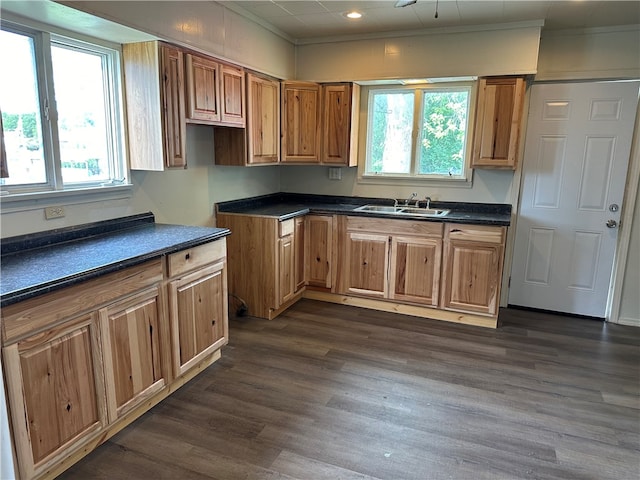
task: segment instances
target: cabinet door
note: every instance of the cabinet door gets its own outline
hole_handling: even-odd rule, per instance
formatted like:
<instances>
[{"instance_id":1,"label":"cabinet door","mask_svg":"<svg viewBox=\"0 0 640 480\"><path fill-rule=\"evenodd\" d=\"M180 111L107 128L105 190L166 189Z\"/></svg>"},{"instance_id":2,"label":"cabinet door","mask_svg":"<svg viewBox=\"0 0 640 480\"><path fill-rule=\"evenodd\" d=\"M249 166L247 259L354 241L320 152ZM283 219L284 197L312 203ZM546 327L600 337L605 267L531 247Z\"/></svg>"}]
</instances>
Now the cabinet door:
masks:
<instances>
[{"instance_id":1,"label":"cabinet door","mask_svg":"<svg viewBox=\"0 0 640 480\"><path fill-rule=\"evenodd\" d=\"M104 403L104 388L99 337L96 315L90 314L67 322L59 330L55 328L3 348L3 357L7 389L21 477L30 478L57 462L57 458L80 446L106 425L106 409Z\"/></svg>"},{"instance_id":2,"label":"cabinet door","mask_svg":"<svg viewBox=\"0 0 640 480\"><path fill-rule=\"evenodd\" d=\"M249 108L247 119L248 152L247 164L253 164L278 163L280 158L280 87L278 82L247 73L247 101Z\"/></svg>"},{"instance_id":3,"label":"cabinet door","mask_svg":"<svg viewBox=\"0 0 640 480\"><path fill-rule=\"evenodd\" d=\"M186 71L187 83L186 87L187 95L187 118L192 120L206 123L219 122L221 118L220 99L220 65L212 60L190 54L186 54Z\"/></svg>"},{"instance_id":4,"label":"cabinet door","mask_svg":"<svg viewBox=\"0 0 640 480\"><path fill-rule=\"evenodd\" d=\"M284 82L282 86L282 162L303 163L318 163L320 159L320 85L307 82Z\"/></svg>"},{"instance_id":5,"label":"cabinet door","mask_svg":"<svg viewBox=\"0 0 640 480\"><path fill-rule=\"evenodd\" d=\"M515 169L516 165L525 85L524 79L519 77L480 78L479 84L474 143L472 161L472 167L487 167Z\"/></svg>"},{"instance_id":6,"label":"cabinet door","mask_svg":"<svg viewBox=\"0 0 640 480\"><path fill-rule=\"evenodd\" d=\"M213 265L203 268L183 277L170 282L169 287L170 319L172 335L174 369L176 377L181 375L226 343L228 338L227 289L225 262L219 262Z\"/></svg>"},{"instance_id":7,"label":"cabinet door","mask_svg":"<svg viewBox=\"0 0 640 480\"><path fill-rule=\"evenodd\" d=\"M279 302L278 307L290 300L294 296L295 290L295 275L294 271L295 263L295 248L294 235L292 234L278 239L278 260L279 270L277 278L279 288L278 291L278 298Z\"/></svg>"},{"instance_id":8,"label":"cabinet door","mask_svg":"<svg viewBox=\"0 0 640 480\"><path fill-rule=\"evenodd\" d=\"M333 217L329 216L308 215L306 219L306 238L307 242L306 253L306 271L307 281L309 285L327 288L332 288L332 282L333 226Z\"/></svg>"},{"instance_id":9,"label":"cabinet door","mask_svg":"<svg viewBox=\"0 0 640 480\"><path fill-rule=\"evenodd\" d=\"M442 243L442 239L392 236L390 270L391 277L390 294L389 298L401 301L418 303L433 306L438 305Z\"/></svg>"},{"instance_id":10,"label":"cabinet door","mask_svg":"<svg viewBox=\"0 0 640 480\"><path fill-rule=\"evenodd\" d=\"M161 93L163 110L162 114L163 132L163 140L165 155L165 165L170 168L180 167L186 168L186 120L184 90L184 64L182 50L164 45L161 48Z\"/></svg>"},{"instance_id":11,"label":"cabinet door","mask_svg":"<svg viewBox=\"0 0 640 480\"><path fill-rule=\"evenodd\" d=\"M387 235L353 232L346 231L345 266L344 293L384 298L388 298L388 273L389 251L389 236Z\"/></svg>"},{"instance_id":12,"label":"cabinet door","mask_svg":"<svg viewBox=\"0 0 640 480\"><path fill-rule=\"evenodd\" d=\"M295 275L295 292L297 292L307 284L305 262L306 257L305 253L306 247L306 223L304 217L297 217L295 220L294 243L295 249L294 268Z\"/></svg>"},{"instance_id":13,"label":"cabinet door","mask_svg":"<svg viewBox=\"0 0 640 480\"><path fill-rule=\"evenodd\" d=\"M220 68L221 87L220 91L221 105L221 116L220 120L222 124L241 127L245 126L246 117L245 112L245 84L244 69L222 64Z\"/></svg>"},{"instance_id":14,"label":"cabinet door","mask_svg":"<svg viewBox=\"0 0 640 480\"><path fill-rule=\"evenodd\" d=\"M341 84L337 85L324 85L322 90L323 104L322 137L322 163L349 166L355 166L357 162L355 149L357 144L357 123L351 124L354 119L352 108L354 99L351 95L359 95L359 89L352 92L353 86L350 84Z\"/></svg>"},{"instance_id":15,"label":"cabinet door","mask_svg":"<svg viewBox=\"0 0 640 480\"><path fill-rule=\"evenodd\" d=\"M445 250L443 270L443 286L441 306L446 309L462 311L495 316L498 312L499 294L501 278L503 254L503 246L499 244L494 244L477 241L470 241L454 239L449 239L445 244Z\"/></svg>"},{"instance_id":16,"label":"cabinet door","mask_svg":"<svg viewBox=\"0 0 640 480\"><path fill-rule=\"evenodd\" d=\"M101 327L108 414L111 422L163 388L166 383L163 373L160 342L160 320L162 311L158 287L152 287L126 300L101 309L99 313Z\"/></svg>"}]
</instances>

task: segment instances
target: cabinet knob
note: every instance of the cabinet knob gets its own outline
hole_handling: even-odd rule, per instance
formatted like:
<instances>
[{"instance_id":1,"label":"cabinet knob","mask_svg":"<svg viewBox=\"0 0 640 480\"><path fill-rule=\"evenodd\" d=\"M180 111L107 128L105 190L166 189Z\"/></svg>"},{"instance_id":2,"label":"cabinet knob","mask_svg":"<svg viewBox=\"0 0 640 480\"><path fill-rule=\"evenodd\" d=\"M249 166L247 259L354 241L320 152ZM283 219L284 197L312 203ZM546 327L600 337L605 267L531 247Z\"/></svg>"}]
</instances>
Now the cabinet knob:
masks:
<instances>
[{"instance_id":1,"label":"cabinet knob","mask_svg":"<svg viewBox=\"0 0 640 480\"><path fill-rule=\"evenodd\" d=\"M186 253L185 256L185 260L189 260L190 258L190 253Z\"/></svg>"}]
</instances>

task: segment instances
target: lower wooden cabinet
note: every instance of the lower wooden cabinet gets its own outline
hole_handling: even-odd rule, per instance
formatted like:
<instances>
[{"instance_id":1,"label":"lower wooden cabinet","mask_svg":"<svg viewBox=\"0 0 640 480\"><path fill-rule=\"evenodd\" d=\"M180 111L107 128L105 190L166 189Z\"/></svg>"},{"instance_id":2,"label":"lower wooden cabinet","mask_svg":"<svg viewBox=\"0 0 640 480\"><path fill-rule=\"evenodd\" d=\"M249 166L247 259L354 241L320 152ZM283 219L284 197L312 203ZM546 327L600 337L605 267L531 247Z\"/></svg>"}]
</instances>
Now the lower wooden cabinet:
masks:
<instances>
[{"instance_id":1,"label":"lower wooden cabinet","mask_svg":"<svg viewBox=\"0 0 640 480\"><path fill-rule=\"evenodd\" d=\"M407 220L386 220L358 217L341 217L340 228L339 265L342 270L339 274L339 293L385 299L430 306L438 306L440 277L440 264L442 239L442 224Z\"/></svg>"},{"instance_id":2,"label":"lower wooden cabinet","mask_svg":"<svg viewBox=\"0 0 640 480\"><path fill-rule=\"evenodd\" d=\"M2 351L5 383L19 477L25 479L54 477L166 396L220 356L218 349L228 341L226 259L226 243L224 238L8 306L2 309Z\"/></svg>"},{"instance_id":3,"label":"lower wooden cabinet","mask_svg":"<svg viewBox=\"0 0 640 480\"><path fill-rule=\"evenodd\" d=\"M496 227L490 226L447 224L445 231L444 244L442 307L449 310L478 313L492 316L498 313L506 231L506 227Z\"/></svg>"},{"instance_id":4,"label":"lower wooden cabinet","mask_svg":"<svg viewBox=\"0 0 640 480\"><path fill-rule=\"evenodd\" d=\"M303 288L307 283L307 271L305 263L306 259L306 237L307 223L304 217L297 217L294 219L295 223L294 231L295 245L294 268L294 279L295 291L297 292Z\"/></svg>"},{"instance_id":5,"label":"lower wooden cabinet","mask_svg":"<svg viewBox=\"0 0 640 480\"><path fill-rule=\"evenodd\" d=\"M158 286L153 286L132 297L99 310L100 327L103 353L108 417L111 422L163 388L167 384L162 363L160 339L168 333L161 331L161 323L162 306L160 298L160 290Z\"/></svg>"},{"instance_id":6,"label":"lower wooden cabinet","mask_svg":"<svg viewBox=\"0 0 640 480\"><path fill-rule=\"evenodd\" d=\"M170 280L168 287L169 293L169 317L171 326L174 373L177 377L182 375L228 342L228 315L225 243L224 239L218 244L208 244L175 254L169 257L169 264L178 266L173 273L179 276ZM205 266L198 266L204 262Z\"/></svg>"},{"instance_id":7,"label":"lower wooden cabinet","mask_svg":"<svg viewBox=\"0 0 640 480\"><path fill-rule=\"evenodd\" d=\"M408 236L391 236L391 253L389 298L394 300L422 304L437 307L439 301L438 297L439 291L442 249L442 240L438 238L424 238Z\"/></svg>"},{"instance_id":8,"label":"lower wooden cabinet","mask_svg":"<svg viewBox=\"0 0 640 480\"><path fill-rule=\"evenodd\" d=\"M333 257L334 247L335 226L336 222L334 216L324 215L308 215L305 219L305 273L306 281L309 286L319 287L328 289L332 288L334 268L333 269L334 259Z\"/></svg>"},{"instance_id":9,"label":"lower wooden cabinet","mask_svg":"<svg viewBox=\"0 0 640 480\"><path fill-rule=\"evenodd\" d=\"M2 349L16 452L21 477L32 478L57 462L68 449L84 444L107 424L107 417L104 401L104 385L97 316L93 312L66 320L61 325L23 339Z\"/></svg>"}]
</instances>

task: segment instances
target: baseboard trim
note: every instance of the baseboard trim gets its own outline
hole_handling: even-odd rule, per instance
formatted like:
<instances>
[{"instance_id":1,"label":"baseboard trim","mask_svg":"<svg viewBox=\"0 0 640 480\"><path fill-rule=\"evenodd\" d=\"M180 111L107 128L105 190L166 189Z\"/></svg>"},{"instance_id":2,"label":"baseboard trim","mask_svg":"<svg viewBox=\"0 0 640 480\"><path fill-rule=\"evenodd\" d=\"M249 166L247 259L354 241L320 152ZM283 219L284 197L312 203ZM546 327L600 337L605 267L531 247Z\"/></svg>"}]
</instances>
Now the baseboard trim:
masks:
<instances>
[{"instance_id":1,"label":"baseboard trim","mask_svg":"<svg viewBox=\"0 0 640 480\"><path fill-rule=\"evenodd\" d=\"M623 317L619 317L619 318L617 323L621 325L631 326L636 327L640 327L640 318Z\"/></svg>"},{"instance_id":2,"label":"baseboard trim","mask_svg":"<svg viewBox=\"0 0 640 480\"><path fill-rule=\"evenodd\" d=\"M433 308L365 298L355 297L312 290L306 290L303 294L303 298L324 301L332 303L347 305L394 313L409 315L418 317L489 328L497 328L498 322L497 317L483 316L465 313L441 310Z\"/></svg>"}]
</instances>

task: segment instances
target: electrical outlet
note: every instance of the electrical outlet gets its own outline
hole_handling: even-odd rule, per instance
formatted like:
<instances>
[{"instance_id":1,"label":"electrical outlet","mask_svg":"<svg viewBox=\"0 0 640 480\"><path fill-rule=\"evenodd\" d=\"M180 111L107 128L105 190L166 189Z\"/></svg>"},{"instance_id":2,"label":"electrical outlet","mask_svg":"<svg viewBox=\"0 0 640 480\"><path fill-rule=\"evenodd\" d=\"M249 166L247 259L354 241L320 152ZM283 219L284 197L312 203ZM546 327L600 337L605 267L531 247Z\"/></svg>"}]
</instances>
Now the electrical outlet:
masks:
<instances>
[{"instance_id":1,"label":"electrical outlet","mask_svg":"<svg viewBox=\"0 0 640 480\"><path fill-rule=\"evenodd\" d=\"M65 215L64 207L60 206L52 206L48 207L45 207L44 211L45 213L45 217L47 220L64 217Z\"/></svg>"},{"instance_id":2,"label":"electrical outlet","mask_svg":"<svg viewBox=\"0 0 640 480\"><path fill-rule=\"evenodd\" d=\"M341 168L339 167L329 167L329 179L334 180L341 180Z\"/></svg>"}]
</instances>

